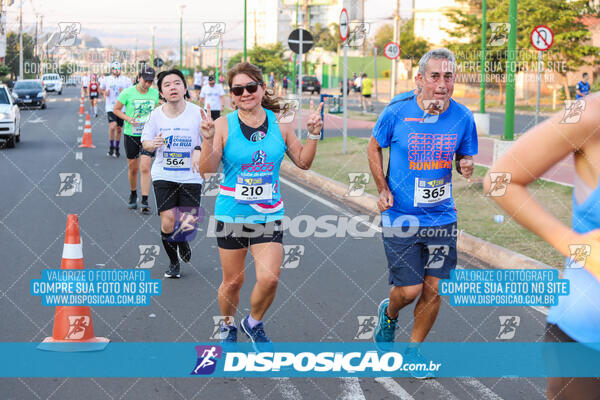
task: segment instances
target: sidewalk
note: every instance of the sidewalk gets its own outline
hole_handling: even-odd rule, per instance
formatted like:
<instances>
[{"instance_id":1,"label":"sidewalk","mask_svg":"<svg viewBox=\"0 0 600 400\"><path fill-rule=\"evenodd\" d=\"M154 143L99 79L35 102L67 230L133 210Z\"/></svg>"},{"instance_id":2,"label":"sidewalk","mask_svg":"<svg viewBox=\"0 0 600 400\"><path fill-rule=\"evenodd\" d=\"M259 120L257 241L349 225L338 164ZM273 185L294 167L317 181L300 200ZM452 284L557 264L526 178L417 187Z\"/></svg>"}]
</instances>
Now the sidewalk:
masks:
<instances>
[{"instance_id":1,"label":"sidewalk","mask_svg":"<svg viewBox=\"0 0 600 400\"><path fill-rule=\"evenodd\" d=\"M569 186L573 186L574 176L574 167L573 156L569 155L564 159L553 167L542 176L543 179ZM474 158L475 163L484 166L491 167L493 159L493 148L494 138L479 136L479 152ZM366 138L370 137L375 123L368 121L352 119L349 118L347 122L348 130L348 136L362 137ZM342 115L338 114L325 114L324 122L325 130L324 137L334 137L342 135L343 123ZM305 127L308 116L308 112L303 112L302 117L302 127Z\"/></svg>"}]
</instances>

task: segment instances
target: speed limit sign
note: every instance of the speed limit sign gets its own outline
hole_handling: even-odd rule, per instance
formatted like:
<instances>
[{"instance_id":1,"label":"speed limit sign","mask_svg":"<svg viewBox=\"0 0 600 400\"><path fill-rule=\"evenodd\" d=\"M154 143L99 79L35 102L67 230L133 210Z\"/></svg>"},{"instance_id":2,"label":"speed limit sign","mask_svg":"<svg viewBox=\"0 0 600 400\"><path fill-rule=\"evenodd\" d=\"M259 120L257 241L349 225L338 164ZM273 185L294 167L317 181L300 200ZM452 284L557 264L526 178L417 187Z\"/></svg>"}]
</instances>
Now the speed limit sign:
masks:
<instances>
[{"instance_id":1,"label":"speed limit sign","mask_svg":"<svg viewBox=\"0 0 600 400\"><path fill-rule=\"evenodd\" d=\"M400 46L396 43L394 42L390 42L385 45L383 52L385 56L386 57L391 60L395 59L399 57L401 52Z\"/></svg>"}]
</instances>

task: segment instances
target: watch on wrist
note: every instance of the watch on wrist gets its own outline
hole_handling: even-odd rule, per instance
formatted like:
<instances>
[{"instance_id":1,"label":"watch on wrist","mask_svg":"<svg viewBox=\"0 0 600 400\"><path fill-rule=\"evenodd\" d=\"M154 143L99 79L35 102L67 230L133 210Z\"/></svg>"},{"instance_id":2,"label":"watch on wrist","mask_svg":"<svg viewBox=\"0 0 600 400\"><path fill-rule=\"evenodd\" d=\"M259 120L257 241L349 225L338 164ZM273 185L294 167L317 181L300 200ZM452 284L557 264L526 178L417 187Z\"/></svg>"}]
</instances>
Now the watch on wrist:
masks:
<instances>
[{"instance_id":1,"label":"watch on wrist","mask_svg":"<svg viewBox=\"0 0 600 400\"><path fill-rule=\"evenodd\" d=\"M309 139L316 140L320 140L321 136L320 134L314 135L309 132L307 135L308 140Z\"/></svg>"},{"instance_id":2,"label":"watch on wrist","mask_svg":"<svg viewBox=\"0 0 600 400\"><path fill-rule=\"evenodd\" d=\"M195 146L194 150L201 150L201 146Z\"/></svg>"}]
</instances>

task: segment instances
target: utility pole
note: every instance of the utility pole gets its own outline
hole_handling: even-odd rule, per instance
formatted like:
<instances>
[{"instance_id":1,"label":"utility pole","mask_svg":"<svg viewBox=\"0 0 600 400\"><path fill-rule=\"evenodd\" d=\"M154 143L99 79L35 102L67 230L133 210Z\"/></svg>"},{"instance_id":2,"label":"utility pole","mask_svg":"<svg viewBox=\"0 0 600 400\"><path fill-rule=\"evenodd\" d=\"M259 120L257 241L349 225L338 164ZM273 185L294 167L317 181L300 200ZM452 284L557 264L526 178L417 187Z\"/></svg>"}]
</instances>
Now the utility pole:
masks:
<instances>
[{"instance_id":1,"label":"utility pole","mask_svg":"<svg viewBox=\"0 0 600 400\"><path fill-rule=\"evenodd\" d=\"M390 91L390 101L396 94L397 89L396 86L398 68L399 58L392 60L392 65ZM400 46L400 0L397 0L396 11L394 18L394 24L393 31L394 41Z\"/></svg>"},{"instance_id":2,"label":"utility pole","mask_svg":"<svg viewBox=\"0 0 600 400\"><path fill-rule=\"evenodd\" d=\"M243 61L247 63L247 0L244 0L244 35L243 56Z\"/></svg>"},{"instance_id":3,"label":"utility pole","mask_svg":"<svg viewBox=\"0 0 600 400\"><path fill-rule=\"evenodd\" d=\"M361 23L364 28L365 20L365 0L361 0ZM367 44L366 43L366 37L362 45L362 56L365 57L366 55Z\"/></svg>"},{"instance_id":4,"label":"utility pole","mask_svg":"<svg viewBox=\"0 0 600 400\"><path fill-rule=\"evenodd\" d=\"M154 66L155 52L155 36L156 26L152 26L152 35L151 54L151 58L150 62L151 66Z\"/></svg>"},{"instance_id":5,"label":"utility pole","mask_svg":"<svg viewBox=\"0 0 600 400\"><path fill-rule=\"evenodd\" d=\"M303 25L304 29L309 30L309 3L308 5L309 0L304 0L303 9L304 17L304 21Z\"/></svg>"},{"instance_id":6,"label":"utility pole","mask_svg":"<svg viewBox=\"0 0 600 400\"><path fill-rule=\"evenodd\" d=\"M510 30L509 35L506 74L507 79L506 86L505 124L504 129L504 140L514 140L514 116L515 94L515 80L514 80L516 65L515 67L517 32L517 0L510 0L509 7L509 16Z\"/></svg>"},{"instance_id":7,"label":"utility pole","mask_svg":"<svg viewBox=\"0 0 600 400\"><path fill-rule=\"evenodd\" d=\"M293 89L292 94L296 94L297 90L296 77L296 69L297 57L296 53L294 53L293 58L293 70L292 75ZM299 28L298 27L298 21L299 5L298 0L296 0L296 10L295 29Z\"/></svg>"},{"instance_id":8,"label":"utility pole","mask_svg":"<svg viewBox=\"0 0 600 400\"><path fill-rule=\"evenodd\" d=\"M183 19L183 10L186 6L182 4L180 6L179 4L180 18L180 69L184 68L183 67L183 35L182 31Z\"/></svg>"}]
</instances>

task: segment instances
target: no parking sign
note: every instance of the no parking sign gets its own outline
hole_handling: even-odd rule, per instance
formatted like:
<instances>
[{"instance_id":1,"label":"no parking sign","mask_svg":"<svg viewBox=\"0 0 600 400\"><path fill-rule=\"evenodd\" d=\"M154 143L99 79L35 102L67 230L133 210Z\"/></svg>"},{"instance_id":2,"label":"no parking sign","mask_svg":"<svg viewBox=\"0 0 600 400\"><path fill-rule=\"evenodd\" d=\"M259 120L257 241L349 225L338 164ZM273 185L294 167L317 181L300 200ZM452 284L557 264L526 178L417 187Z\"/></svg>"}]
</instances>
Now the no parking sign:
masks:
<instances>
[{"instance_id":1,"label":"no parking sign","mask_svg":"<svg viewBox=\"0 0 600 400\"><path fill-rule=\"evenodd\" d=\"M540 51L546 51L552 46L554 38L552 37L554 36L552 30L548 27L544 25L540 25L535 27L532 31L530 36L530 40L533 47Z\"/></svg>"}]
</instances>

